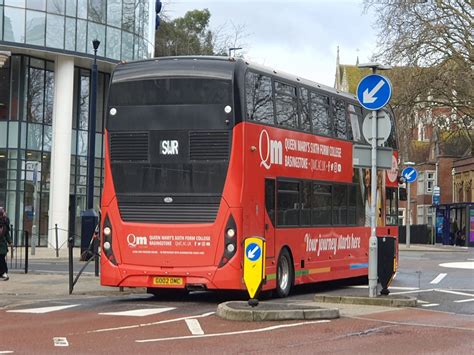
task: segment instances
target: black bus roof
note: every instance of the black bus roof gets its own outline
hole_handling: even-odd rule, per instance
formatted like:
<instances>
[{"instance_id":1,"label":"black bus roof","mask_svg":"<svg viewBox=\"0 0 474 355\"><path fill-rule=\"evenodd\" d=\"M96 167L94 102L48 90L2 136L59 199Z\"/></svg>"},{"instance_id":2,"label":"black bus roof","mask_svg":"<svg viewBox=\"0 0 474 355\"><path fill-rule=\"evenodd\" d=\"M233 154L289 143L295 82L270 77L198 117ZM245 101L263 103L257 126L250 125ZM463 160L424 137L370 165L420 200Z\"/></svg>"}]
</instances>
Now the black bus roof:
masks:
<instances>
[{"instance_id":1,"label":"black bus roof","mask_svg":"<svg viewBox=\"0 0 474 355\"><path fill-rule=\"evenodd\" d=\"M224 79L232 79L236 71L241 71L247 68L252 70L275 78L294 83L294 84L317 89L352 100L357 100L353 94L339 91L333 88L313 81L257 64L249 62L243 59L230 57L210 56L172 56L170 57L161 57L139 61L118 64L114 71L112 82L116 82L164 77L191 76L214 77Z\"/></svg>"}]
</instances>

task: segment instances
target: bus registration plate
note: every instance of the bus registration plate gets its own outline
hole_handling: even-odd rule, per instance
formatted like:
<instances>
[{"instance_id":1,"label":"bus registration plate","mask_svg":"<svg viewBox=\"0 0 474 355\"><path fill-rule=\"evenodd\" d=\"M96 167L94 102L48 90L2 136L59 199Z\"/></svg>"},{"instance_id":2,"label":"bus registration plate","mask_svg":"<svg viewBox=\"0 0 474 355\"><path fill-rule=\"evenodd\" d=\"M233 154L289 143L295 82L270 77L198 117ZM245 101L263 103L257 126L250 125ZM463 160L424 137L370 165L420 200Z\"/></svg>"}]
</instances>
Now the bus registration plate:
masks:
<instances>
[{"instance_id":1,"label":"bus registration plate","mask_svg":"<svg viewBox=\"0 0 474 355\"><path fill-rule=\"evenodd\" d=\"M153 282L154 285L167 286L182 286L183 284L183 278L179 277L154 277Z\"/></svg>"}]
</instances>

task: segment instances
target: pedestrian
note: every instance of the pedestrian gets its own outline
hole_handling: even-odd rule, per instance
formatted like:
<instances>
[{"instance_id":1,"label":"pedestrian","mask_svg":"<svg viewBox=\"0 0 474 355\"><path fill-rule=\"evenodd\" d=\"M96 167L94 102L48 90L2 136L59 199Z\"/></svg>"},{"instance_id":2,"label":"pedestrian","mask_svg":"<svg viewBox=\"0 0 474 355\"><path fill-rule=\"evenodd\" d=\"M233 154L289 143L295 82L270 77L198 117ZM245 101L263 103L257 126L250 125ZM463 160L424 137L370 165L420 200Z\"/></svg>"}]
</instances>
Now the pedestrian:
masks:
<instances>
[{"instance_id":1,"label":"pedestrian","mask_svg":"<svg viewBox=\"0 0 474 355\"><path fill-rule=\"evenodd\" d=\"M3 207L0 207L0 281L9 281L7 262L6 261L6 257L8 253L8 246L12 246L12 240L10 234L10 222Z\"/></svg>"}]
</instances>

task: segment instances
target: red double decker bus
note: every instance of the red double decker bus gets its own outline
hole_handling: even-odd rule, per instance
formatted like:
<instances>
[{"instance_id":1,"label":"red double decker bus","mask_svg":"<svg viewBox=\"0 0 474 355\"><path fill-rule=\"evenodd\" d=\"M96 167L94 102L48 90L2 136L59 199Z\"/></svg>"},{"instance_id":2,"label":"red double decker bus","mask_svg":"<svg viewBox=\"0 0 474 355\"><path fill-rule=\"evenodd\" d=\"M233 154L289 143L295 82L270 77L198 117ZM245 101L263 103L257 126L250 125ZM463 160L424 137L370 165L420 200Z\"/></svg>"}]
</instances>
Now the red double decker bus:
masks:
<instances>
[{"instance_id":1,"label":"red double decker bus","mask_svg":"<svg viewBox=\"0 0 474 355\"><path fill-rule=\"evenodd\" d=\"M188 290L224 289L243 290L243 241L249 237L263 237L266 242L266 276L262 290L275 290L278 296L287 296L293 285L368 275L368 261L370 176L365 170L353 167L353 143L367 144L361 134L364 112L353 96L316 83L251 64L239 59L211 57L171 57L117 65L112 77L107 114L105 180L102 201L101 284L111 286L146 287L152 294L168 288ZM397 238L397 167L395 150L392 171L379 171L377 235ZM386 144L396 149L394 129Z\"/></svg>"}]
</instances>

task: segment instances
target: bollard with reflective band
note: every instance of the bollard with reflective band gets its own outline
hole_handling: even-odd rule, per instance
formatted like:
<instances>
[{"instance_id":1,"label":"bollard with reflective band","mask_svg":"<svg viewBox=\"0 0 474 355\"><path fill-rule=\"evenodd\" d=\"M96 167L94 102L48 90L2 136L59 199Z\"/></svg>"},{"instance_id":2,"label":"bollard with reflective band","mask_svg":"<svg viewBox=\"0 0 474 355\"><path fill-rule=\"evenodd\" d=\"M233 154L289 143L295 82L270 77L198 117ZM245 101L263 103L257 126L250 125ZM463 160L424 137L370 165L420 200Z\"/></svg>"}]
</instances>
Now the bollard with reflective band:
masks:
<instances>
[{"instance_id":1,"label":"bollard with reflective band","mask_svg":"<svg viewBox=\"0 0 474 355\"><path fill-rule=\"evenodd\" d=\"M260 289L265 276L265 240L257 237L253 237L245 239L244 244L244 281L250 297L254 298Z\"/></svg>"}]
</instances>

